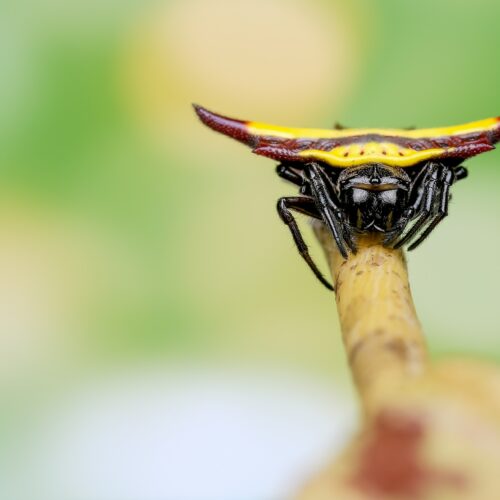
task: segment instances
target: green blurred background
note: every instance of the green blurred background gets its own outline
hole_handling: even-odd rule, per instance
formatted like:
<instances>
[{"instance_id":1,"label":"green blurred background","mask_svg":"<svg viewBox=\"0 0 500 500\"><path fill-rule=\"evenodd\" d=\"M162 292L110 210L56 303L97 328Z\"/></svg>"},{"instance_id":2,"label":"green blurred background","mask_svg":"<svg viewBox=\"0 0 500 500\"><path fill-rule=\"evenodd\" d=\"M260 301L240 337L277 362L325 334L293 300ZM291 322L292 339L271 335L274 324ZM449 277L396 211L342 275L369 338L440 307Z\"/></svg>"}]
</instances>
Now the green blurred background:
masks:
<instances>
[{"instance_id":1,"label":"green blurred background","mask_svg":"<svg viewBox=\"0 0 500 500\"><path fill-rule=\"evenodd\" d=\"M2 3L0 19L0 162L0 494L8 499L138 499L281 498L305 478L310 468L342 443L353 425L354 406L332 297L319 285L297 255L288 232L275 213L275 199L295 190L275 176L273 162L253 155L247 149L201 126L189 105L193 101L230 116L292 126L331 127L335 121L349 126L426 127L457 124L500 114L500 4L496 1L421 0L415 3L392 0L213 0L97 1L27 0ZM494 152L469 160L470 178L454 188L450 216L409 261L414 298L433 353L437 356L456 351L499 360L498 284L499 279L500 153Z\"/></svg>"}]
</instances>

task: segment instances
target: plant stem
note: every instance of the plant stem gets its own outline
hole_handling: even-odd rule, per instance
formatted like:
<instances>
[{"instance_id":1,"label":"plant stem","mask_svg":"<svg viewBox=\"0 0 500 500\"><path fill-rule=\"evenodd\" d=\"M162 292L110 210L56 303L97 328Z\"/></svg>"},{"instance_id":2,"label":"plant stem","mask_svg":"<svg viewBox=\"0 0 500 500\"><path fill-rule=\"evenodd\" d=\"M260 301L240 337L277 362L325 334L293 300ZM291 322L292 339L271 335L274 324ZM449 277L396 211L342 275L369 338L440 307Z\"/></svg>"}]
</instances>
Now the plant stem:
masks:
<instances>
[{"instance_id":1,"label":"plant stem","mask_svg":"<svg viewBox=\"0 0 500 500\"><path fill-rule=\"evenodd\" d=\"M302 500L394 500L408 499L415 500L473 499L488 500L500 497L500 374L498 367L466 357L429 362L423 334L417 318L410 291L406 263L402 251L384 248L375 237L360 238L358 252L344 261L322 224L315 224L314 228L328 259L333 276L343 338L351 369L365 413L361 428L344 450L310 480L296 498Z\"/></svg>"},{"instance_id":2,"label":"plant stem","mask_svg":"<svg viewBox=\"0 0 500 500\"><path fill-rule=\"evenodd\" d=\"M361 237L358 242L358 252L345 260L332 243L323 225L316 225L315 231L323 247L329 262L336 292L336 299L344 344L355 383L366 411L372 413L396 390L407 381L423 374L427 367L427 351L423 333L417 317L409 286L406 262L402 251L383 247L375 236Z\"/></svg>"}]
</instances>

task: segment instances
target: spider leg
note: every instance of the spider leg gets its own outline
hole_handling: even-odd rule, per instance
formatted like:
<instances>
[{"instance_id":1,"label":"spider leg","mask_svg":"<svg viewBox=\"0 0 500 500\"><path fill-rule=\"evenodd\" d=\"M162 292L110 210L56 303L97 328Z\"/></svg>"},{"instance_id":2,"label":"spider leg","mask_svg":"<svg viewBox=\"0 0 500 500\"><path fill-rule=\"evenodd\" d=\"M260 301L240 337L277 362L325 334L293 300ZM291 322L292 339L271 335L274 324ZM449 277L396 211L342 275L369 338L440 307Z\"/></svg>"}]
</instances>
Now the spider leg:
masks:
<instances>
[{"instance_id":1,"label":"spider leg","mask_svg":"<svg viewBox=\"0 0 500 500\"><path fill-rule=\"evenodd\" d=\"M318 211L329 228L340 252L342 256L346 259L348 255L343 241L340 235L342 231L340 227L341 223L336 213L332 211L332 207L336 208L329 194L323 178L321 177L319 165L311 163L306 171L310 182L311 191Z\"/></svg>"},{"instance_id":2,"label":"spider leg","mask_svg":"<svg viewBox=\"0 0 500 500\"><path fill-rule=\"evenodd\" d=\"M437 193L440 169L438 165L433 164L423 181L423 199L419 210L420 214L418 219L406 234L393 245L394 248L399 248L412 239L424 225L428 222L430 217L432 217L432 212Z\"/></svg>"},{"instance_id":3,"label":"spider leg","mask_svg":"<svg viewBox=\"0 0 500 500\"><path fill-rule=\"evenodd\" d=\"M309 184L307 179L302 175L293 167L287 164L281 163L276 168L276 172L278 176L300 187L300 194L303 194L309 196L311 195Z\"/></svg>"},{"instance_id":4,"label":"spider leg","mask_svg":"<svg viewBox=\"0 0 500 500\"><path fill-rule=\"evenodd\" d=\"M357 249L352 239L352 235L347 224L346 225L344 215L340 207L341 204L331 180L326 174L323 169L318 169L318 172L323 181L327 190L327 194L329 195L329 200L330 206L334 208L336 217L339 222L341 229L343 238L345 242L353 254L357 253Z\"/></svg>"},{"instance_id":5,"label":"spider leg","mask_svg":"<svg viewBox=\"0 0 500 500\"><path fill-rule=\"evenodd\" d=\"M456 175L454 171L446 168L443 176L442 183L443 187L439 196L439 207L436 214L434 215L426 229L421 234L418 239L411 244L408 248L409 251L413 250L423 242L435 228L448 214L448 209L450 196L449 192L450 188L454 181Z\"/></svg>"},{"instance_id":6,"label":"spider leg","mask_svg":"<svg viewBox=\"0 0 500 500\"><path fill-rule=\"evenodd\" d=\"M304 177L298 173L294 170L288 165L282 163L276 166L276 172L278 176L300 187L304 184Z\"/></svg>"},{"instance_id":7,"label":"spider leg","mask_svg":"<svg viewBox=\"0 0 500 500\"><path fill-rule=\"evenodd\" d=\"M408 224L414 216L415 212L415 208L408 208L397 223L389 230L386 233L386 235L383 239L383 245L388 247L392 247L395 241L402 233L405 229Z\"/></svg>"},{"instance_id":8,"label":"spider leg","mask_svg":"<svg viewBox=\"0 0 500 500\"><path fill-rule=\"evenodd\" d=\"M321 220L321 217L318 212L314 200L308 197L283 197L278 200L277 210L282 220L289 228L297 248L300 254L320 282L329 290L333 290L333 286L326 280L310 256L307 245L304 241L298 225L290 210L294 210Z\"/></svg>"},{"instance_id":9,"label":"spider leg","mask_svg":"<svg viewBox=\"0 0 500 500\"><path fill-rule=\"evenodd\" d=\"M421 205L424 192L424 186L420 183L410 194L410 198L411 204L404 212L399 222L395 224L393 228L388 231L386 236L383 241L384 245L389 247L393 246L394 241L401 235L410 221L414 218L418 211L419 206Z\"/></svg>"},{"instance_id":10,"label":"spider leg","mask_svg":"<svg viewBox=\"0 0 500 500\"><path fill-rule=\"evenodd\" d=\"M428 173L423 170L422 169L416 177L410 188L408 199L409 204L401 216L399 221L388 231L383 241L383 246L392 247L397 243L396 241L402 234L411 220L418 216L425 190L425 180Z\"/></svg>"},{"instance_id":11,"label":"spider leg","mask_svg":"<svg viewBox=\"0 0 500 500\"><path fill-rule=\"evenodd\" d=\"M461 166L459 166L454 169L455 177L455 181L458 181L464 179L468 176L468 171L465 167Z\"/></svg>"},{"instance_id":12,"label":"spider leg","mask_svg":"<svg viewBox=\"0 0 500 500\"><path fill-rule=\"evenodd\" d=\"M418 241L412 244L408 249L412 250L422 243L422 242L445 216L446 218L449 202L451 199L451 195L449 191L451 185L460 180L467 178L468 174L468 170L464 166L450 167L443 165L443 177L441 180L441 185L444 192L439 195L435 195L440 197L440 206L435 216L437 220L431 219L429 226L424 232L425 236L421 237ZM420 201L423 195L423 184L425 184L425 179L419 186L420 196L417 196L414 203L408 208L409 216L404 216L398 227L402 226L400 230L403 231L405 226L414 215L417 212ZM394 236L392 240L386 238L385 244L390 244L394 240ZM441 213L445 213L442 215L438 215ZM448 182L451 184L447 186Z\"/></svg>"}]
</instances>

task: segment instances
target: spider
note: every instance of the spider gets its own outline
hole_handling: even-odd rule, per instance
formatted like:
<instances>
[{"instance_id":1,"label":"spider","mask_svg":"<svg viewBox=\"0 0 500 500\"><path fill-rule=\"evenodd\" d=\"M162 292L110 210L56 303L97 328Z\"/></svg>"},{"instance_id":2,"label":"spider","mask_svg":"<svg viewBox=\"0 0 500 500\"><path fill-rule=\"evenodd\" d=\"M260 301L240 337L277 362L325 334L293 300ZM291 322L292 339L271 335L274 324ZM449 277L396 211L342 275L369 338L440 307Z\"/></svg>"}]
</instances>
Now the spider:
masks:
<instances>
[{"instance_id":1,"label":"spider","mask_svg":"<svg viewBox=\"0 0 500 500\"><path fill-rule=\"evenodd\" d=\"M349 252L356 253L356 241L359 234L378 233L386 247L401 248L406 244L411 251L421 244L448 214L451 186L456 182L467 177L467 169L460 164L467 158L494 149L494 144L500 140L500 118L493 118L452 127L427 129L346 129L337 125L331 130L290 128L233 119L212 112L194 104L195 111L204 124L251 147L254 153L279 161L276 171L279 176L299 187L299 196L282 197L278 200L277 210L281 219L289 228L298 251L316 277L328 290L334 290L312 259L292 211L302 213L326 224L342 256L347 259Z\"/></svg>"}]
</instances>

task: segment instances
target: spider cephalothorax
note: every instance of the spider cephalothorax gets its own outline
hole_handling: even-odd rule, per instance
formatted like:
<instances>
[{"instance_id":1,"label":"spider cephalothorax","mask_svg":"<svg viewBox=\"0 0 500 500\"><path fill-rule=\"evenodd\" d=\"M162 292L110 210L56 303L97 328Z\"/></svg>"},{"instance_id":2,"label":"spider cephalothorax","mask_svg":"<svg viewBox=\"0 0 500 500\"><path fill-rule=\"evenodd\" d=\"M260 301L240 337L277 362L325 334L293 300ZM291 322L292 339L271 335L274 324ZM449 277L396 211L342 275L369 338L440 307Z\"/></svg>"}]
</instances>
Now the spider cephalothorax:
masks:
<instances>
[{"instance_id":1,"label":"spider cephalothorax","mask_svg":"<svg viewBox=\"0 0 500 500\"><path fill-rule=\"evenodd\" d=\"M404 214L408 201L410 186L410 177L401 169L380 164L367 164L342 170L337 180L336 187L339 193L339 200L344 209L347 222L352 228L361 232L370 231L384 233L391 231Z\"/></svg>"},{"instance_id":2,"label":"spider cephalothorax","mask_svg":"<svg viewBox=\"0 0 500 500\"><path fill-rule=\"evenodd\" d=\"M454 127L410 130L400 129L339 129L329 130L285 128L256 122L246 122L218 115L196 105L196 113L206 125L252 147L253 152L279 161L277 172L279 176L299 186L301 196L285 197L278 200L278 213L289 228L300 253L319 280L328 288L332 288L312 260L291 210L308 215L325 223L329 229L342 255L347 258L349 251L356 252L356 236L365 233L380 233L385 245L397 248L407 244L410 251L418 246L447 214L451 184L467 176L467 170L459 164L467 158L494 149L494 144L500 140L500 118L493 118Z\"/></svg>"}]
</instances>

